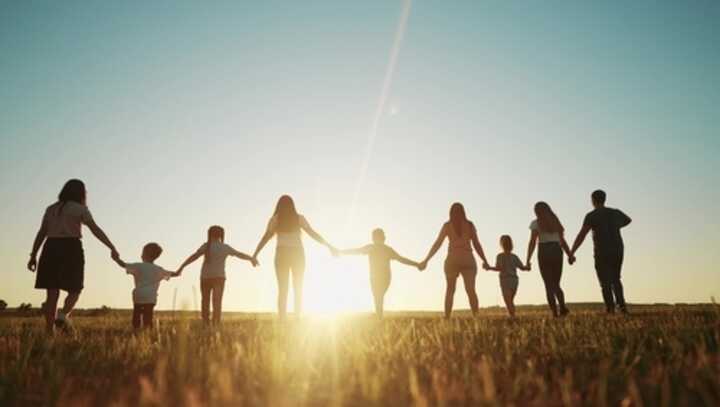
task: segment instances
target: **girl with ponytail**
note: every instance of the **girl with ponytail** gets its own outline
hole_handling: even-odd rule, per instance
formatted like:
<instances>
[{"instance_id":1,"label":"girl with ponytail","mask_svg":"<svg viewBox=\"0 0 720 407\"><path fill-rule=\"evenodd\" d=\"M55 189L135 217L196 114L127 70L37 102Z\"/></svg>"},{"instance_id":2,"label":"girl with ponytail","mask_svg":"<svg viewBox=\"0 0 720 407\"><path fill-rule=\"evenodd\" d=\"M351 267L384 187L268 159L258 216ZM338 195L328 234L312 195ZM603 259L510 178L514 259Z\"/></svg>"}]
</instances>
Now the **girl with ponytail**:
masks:
<instances>
[{"instance_id":1,"label":"girl with ponytail","mask_svg":"<svg viewBox=\"0 0 720 407\"><path fill-rule=\"evenodd\" d=\"M210 322L210 303L212 302L213 313L212 318L213 323L220 323L222 308L222 300L226 278L225 264L228 256L233 256L251 262L255 267L257 264L252 257L236 250L224 242L225 232L221 226L213 225L207 230L207 241L200 246L196 252L186 259L177 272L181 274L183 269L201 257L204 257L201 269L201 314L203 322L207 324Z\"/></svg>"}]
</instances>

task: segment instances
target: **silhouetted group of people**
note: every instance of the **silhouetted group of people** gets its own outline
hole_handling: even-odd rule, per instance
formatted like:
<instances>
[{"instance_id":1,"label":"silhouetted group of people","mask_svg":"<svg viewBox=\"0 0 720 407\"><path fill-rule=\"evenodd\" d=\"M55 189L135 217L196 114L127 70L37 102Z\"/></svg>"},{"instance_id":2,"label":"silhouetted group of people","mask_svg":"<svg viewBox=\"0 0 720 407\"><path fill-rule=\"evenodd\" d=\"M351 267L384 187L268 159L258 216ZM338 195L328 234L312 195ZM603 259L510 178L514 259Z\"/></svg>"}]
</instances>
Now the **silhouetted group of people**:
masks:
<instances>
[{"instance_id":1,"label":"silhouetted group of people","mask_svg":"<svg viewBox=\"0 0 720 407\"><path fill-rule=\"evenodd\" d=\"M632 221L621 210L605 207L606 195L601 189L592 193L593 210L587 214L571 249L567 244L562 223L547 203L539 201L534 208L536 218L530 224L530 238L525 263L513 253L513 239L507 235L500 236L501 251L492 266L487 260L474 225L467 217L463 205L459 203L452 204L448 221L443 224L435 241L424 259L418 262L403 257L385 243L386 237L383 229L372 230L372 242L362 247L340 250L328 243L296 209L293 199L287 195L281 196L265 231L252 256L239 251L224 242L225 230L216 224L208 229L207 240L173 272L154 264L163 251L158 243L148 243L143 248L140 262L128 263L121 259L114 245L94 220L86 204L86 188L82 181L73 178L64 185L56 202L47 208L33 244L27 269L37 272L35 288L47 290L44 311L47 330L51 332L57 327L70 327L69 317L83 288L85 259L81 240L83 224L111 251L111 258L134 279L133 302L133 327L138 328L152 326L160 281L181 275L184 269L197 260L203 258L200 275L202 321L207 323L220 321L226 276L225 265L228 257L236 257L258 266L257 256L274 236L276 243L274 263L278 287L278 315L283 321L287 314L287 300L291 280L294 292L294 310L297 315L302 314L302 299L305 259L302 231L337 255L366 255L369 261L370 281L377 316L383 317L384 298L391 281L391 261L396 261L423 270L447 239L448 251L444 263L446 282L444 309L446 319L451 316L458 277L462 278L473 315L479 311L475 284L478 268L473 251L481 258L483 269L498 272L501 291L510 316L515 317L514 299L519 285L518 270L530 271L532 257L537 247L539 268L545 287L548 305L554 317L561 317L569 314L561 284L565 254L571 266L575 261L575 254L589 232L593 233L595 266L607 312L627 311L621 280L624 246L620 230ZM61 309L57 311L60 289L68 293ZM42 246L42 252L38 261L36 256Z\"/></svg>"}]
</instances>

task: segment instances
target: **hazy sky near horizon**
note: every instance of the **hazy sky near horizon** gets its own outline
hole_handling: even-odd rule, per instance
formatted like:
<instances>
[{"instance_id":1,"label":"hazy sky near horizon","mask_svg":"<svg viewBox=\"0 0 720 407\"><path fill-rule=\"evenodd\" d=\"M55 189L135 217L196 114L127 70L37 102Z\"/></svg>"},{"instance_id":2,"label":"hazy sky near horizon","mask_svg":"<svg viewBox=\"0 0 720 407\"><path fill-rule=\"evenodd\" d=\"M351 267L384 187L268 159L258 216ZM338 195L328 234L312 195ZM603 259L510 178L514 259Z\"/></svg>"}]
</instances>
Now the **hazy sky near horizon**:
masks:
<instances>
[{"instance_id":1,"label":"hazy sky near horizon","mask_svg":"<svg viewBox=\"0 0 720 407\"><path fill-rule=\"evenodd\" d=\"M240 2L38 2L0 3L0 257L4 274L0 297L15 307L20 302L42 303L44 296L24 266L42 214L66 180L77 176L88 184L90 209L127 261L137 261L142 244L157 240L166 250L156 263L174 269L203 242L209 224L226 226L228 244L251 254L281 193L290 193L313 227L340 248L369 243L371 228L384 227L390 245L405 256L420 260L427 252L454 201L463 201L489 257L495 258L500 234L512 234L519 257L524 258L534 202L545 199L556 210L573 240L590 205L589 193L599 187L609 192L608 205L621 208L635 220L624 232L627 249L624 281L630 302L705 302L720 295L718 202L720 137L720 3L715 1L559 2L552 4L502 1L412 2L384 103L379 103L404 3L392 1ZM306 238L308 264L305 295L308 309L317 311L332 303L339 310L370 310L371 302L365 258L335 258ZM107 250L85 230L86 279L79 307L131 307L132 279L111 262ZM230 259L224 304L226 310L273 311L276 299L272 241L261 255L258 270ZM442 309L444 289L443 248L423 273L396 263L387 302L388 309ZM565 269L562 283L569 301L601 301L589 240L579 253L579 263ZM160 286L159 308L178 306L192 307L199 282L199 261L182 276ZM532 273L522 274L517 303L545 303L543 286L536 265ZM502 303L496 274L479 272L477 287L482 306ZM455 306L467 308L467 299L459 286Z\"/></svg>"}]
</instances>

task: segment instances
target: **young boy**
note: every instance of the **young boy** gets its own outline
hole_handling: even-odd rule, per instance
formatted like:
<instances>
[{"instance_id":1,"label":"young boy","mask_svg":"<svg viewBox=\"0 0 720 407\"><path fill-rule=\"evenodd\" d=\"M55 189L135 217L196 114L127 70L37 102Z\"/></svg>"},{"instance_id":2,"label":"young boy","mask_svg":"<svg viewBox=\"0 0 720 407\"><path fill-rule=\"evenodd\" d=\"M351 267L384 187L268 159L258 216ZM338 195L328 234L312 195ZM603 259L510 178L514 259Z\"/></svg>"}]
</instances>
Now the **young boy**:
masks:
<instances>
[{"instance_id":1,"label":"young boy","mask_svg":"<svg viewBox=\"0 0 720 407\"><path fill-rule=\"evenodd\" d=\"M156 243L148 243L143 248L141 258L143 262L127 264L116 255L112 258L118 265L126 270L126 272L134 277L135 287L133 291L133 301L134 305L132 322L135 329L146 328L151 328L153 325L153 310L156 303L160 281L172 277L178 276L179 272L169 272L153 263L162 254L162 248Z\"/></svg>"},{"instance_id":2,"label":"young boy","mask_svg":"<svg viewBox=\"0 0 720 407\"><path fill-rule=\"evenodd\" d=\"M367 255L369 259L371 287L374 299L376 313L379 319L383 318L384 296L391 282L391 272L390 261L395 260L404 264L416 267L420 269L419 263L400 256L394 249L385 244L385 234L382 229L378 228L372 231L372 237L373 243L356 249L337 250L334 254L353 255Z\"/></svg>"},{"instance_id":3,"label":"young boy","mask_svg":"<svg viewBox=\"0 0 720 407\"><path fill-rule=\"evenodd\" d=\"M497 255L495 267L486 266L485 269L499 272L499 277L502 294L509 314L512 319L515 315L515 311L514 298L516 294L519 283L519 279L517 273L517 269L525 271L530 271L530 264L524 265L518 257L513 252L513 241L509 235L503 235L500 239L500 244L503 252Z\"/></svg>"}]
</instances>

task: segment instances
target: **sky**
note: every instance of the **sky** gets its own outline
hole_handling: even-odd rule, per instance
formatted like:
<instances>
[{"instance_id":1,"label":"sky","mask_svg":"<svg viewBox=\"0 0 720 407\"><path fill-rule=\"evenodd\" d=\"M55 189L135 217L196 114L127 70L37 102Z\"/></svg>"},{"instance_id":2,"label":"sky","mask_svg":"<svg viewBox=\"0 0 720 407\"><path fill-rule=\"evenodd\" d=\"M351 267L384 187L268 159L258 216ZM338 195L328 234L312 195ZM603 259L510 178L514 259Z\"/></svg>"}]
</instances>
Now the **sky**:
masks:
<instances>
[{"instance_id":1,"label":"sky","mask_svg":"<svg viewBox=\"0 0 720 407\"><path fill-rule=\"evenodd\" d=\"M385 228L389 244L406 257L422 260L456 200L463 203L489 257L495 258L501 233L513 236L517 254L524 259L535 201L546 200L558 214L572 241L590 207L589 194L598 187L608 191L608 206L621 208L635 220L624 232L626 256L623 278L629 302L708 302L720 295L718 202L720 137L720 4L716 1L554 2L464 1L366 1L358 2L212 2L1 2L0 9L0 256L3 278L0 297L14 307L21 302L42 303L45 292L34 289L34 276L24 268L45 207L53 203L65 180L78 177L88 185L88 207L127 261L138 261L143 244L156 240L166 249L156 263L173 270L203 243L208 225L224 225L229 245L252 254L280 194L289 193L313 227L337 247L353 247L368 244L373 227ZM370 311L371 303L366 258L335 257L306 237L307 262L305 304L310 311ZM228 260L224 307L238 312L275 310L274 242L260 254L260 267L253 269L246 261ZM110 260L108 251L85 230L86 278L79 307L131 308L132 279ZM397 263L385 304L392 310L441 310L444 296L443 247L423 273ZM577 264L565 267L562 284L569 302L602 301L593 266L590 240L579 250ZM200 261L160 288L158 309L197 309ZM522 274L516 303L541 305L546 297L536 264L532 272ZM497 274L480 271L476 286L482 307L502 304ZM467 300L459 285L455 307L467 308Z\"/></svg>"}]
</instances>

